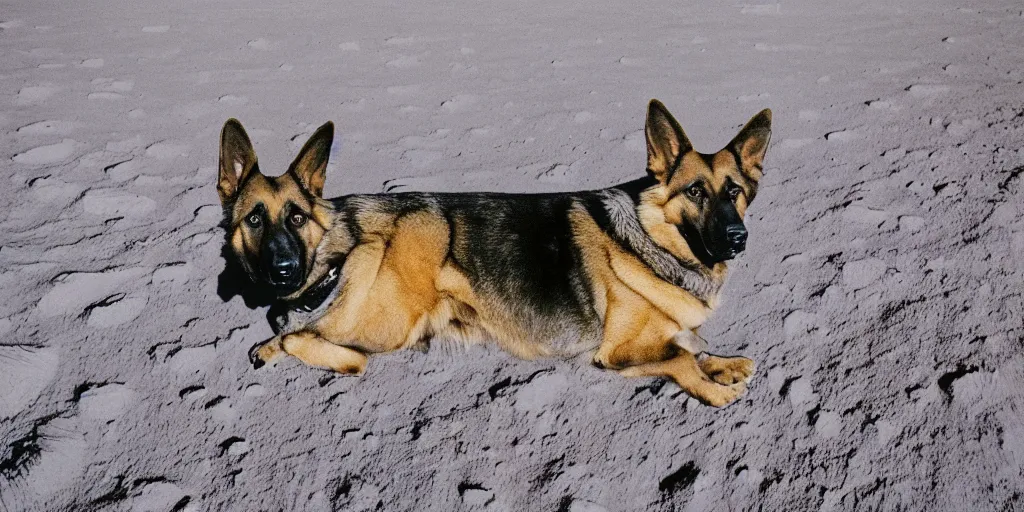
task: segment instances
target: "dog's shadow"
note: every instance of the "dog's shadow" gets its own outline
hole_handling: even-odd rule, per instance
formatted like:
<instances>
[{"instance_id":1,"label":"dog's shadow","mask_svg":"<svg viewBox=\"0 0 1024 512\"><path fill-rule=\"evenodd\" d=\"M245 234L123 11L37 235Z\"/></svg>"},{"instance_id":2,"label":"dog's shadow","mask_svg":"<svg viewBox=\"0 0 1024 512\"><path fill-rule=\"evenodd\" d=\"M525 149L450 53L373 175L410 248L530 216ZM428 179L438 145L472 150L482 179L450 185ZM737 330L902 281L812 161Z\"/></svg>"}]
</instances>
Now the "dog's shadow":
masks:
<instances>
[{"instance_id":1,"label":"dog's shadow","mask_svg":"<svg viewBox=\"0 0 1024 512\"><path fill-rule=\"evenodd\" d=\"M238 262L227 246L221 250L221 255L224 262L224 268L218 277L217 293L223 302L228 302L236 296L240 296L247 308L254 309L268 307L266 318L275 334L279 333L283 323L282 318L286 319L287 309L283 302L265 288L256 285Z\"/></svg>"}]
</instances>

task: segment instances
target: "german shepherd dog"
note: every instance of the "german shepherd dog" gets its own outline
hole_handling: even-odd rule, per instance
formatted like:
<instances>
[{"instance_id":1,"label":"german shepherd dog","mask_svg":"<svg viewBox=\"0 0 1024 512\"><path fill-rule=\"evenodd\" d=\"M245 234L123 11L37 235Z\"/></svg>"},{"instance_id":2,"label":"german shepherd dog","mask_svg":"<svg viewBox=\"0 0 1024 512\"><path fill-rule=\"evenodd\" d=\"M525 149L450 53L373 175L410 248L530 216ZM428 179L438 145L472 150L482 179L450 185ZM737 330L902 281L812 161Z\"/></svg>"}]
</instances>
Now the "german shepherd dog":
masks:
<instances>
[{"instance_id":1,"label":"german shepherd dog","mask_svg":"<svg viewBox=\"0 0 1024 512\"><path fill-rule=\"evenodd\" d=\"M742 216L755 197L770 136L771 112L767 109L754 116L725 148L711 155L695 151L679 124L660 101L651 100L646 121L647 176L602 190L543 194L462 193L407 193L350 195L326 201L322 195L334 126L329 122L315 131L284 175L269 177L261 174L251 142L239 121L230 119L222 130L218 190L224 208L227 249L256 287L277 298L276 336L253 347L249 354L256 368L290 354L309 365L357 376L364 371L369 356L407 348L427 348L433 339L472 343L488 341L521 358L568 357L591 351L593 364L631 377L650 376L670 378L692 397L712 406L725 406L740 397L755 368L750 358L709 355L697 329L716 307L729 261L745 249L747 235Z\"/></svg>"}]
</instances>

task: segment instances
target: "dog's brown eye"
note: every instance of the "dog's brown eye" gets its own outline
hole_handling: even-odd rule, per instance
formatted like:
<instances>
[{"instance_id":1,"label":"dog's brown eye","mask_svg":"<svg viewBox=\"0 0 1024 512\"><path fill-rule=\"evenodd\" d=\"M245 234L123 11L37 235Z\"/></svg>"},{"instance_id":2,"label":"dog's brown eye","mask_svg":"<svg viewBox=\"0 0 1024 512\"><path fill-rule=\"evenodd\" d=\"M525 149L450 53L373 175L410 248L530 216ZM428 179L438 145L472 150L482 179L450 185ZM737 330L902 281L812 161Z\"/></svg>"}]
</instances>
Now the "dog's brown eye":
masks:
<instances>
[{"instance_id":1,"label":"dog's brown eye","mask_svg":"<svg viewBox=\"0 0 1024 512\"><path fill-rule=\"evenodd\" d=\"M305 223L307 219L305 215L301 213L295 213L290 216L290 221L293 225L297 227L301 226Z\"/></svg>"},{"instance_id":2,"label":"dog's brown eye","mask_svg":"<svg viewBox=\"0 0 1024 512\"><path fill-rule=\"evenodd\" d=\"M251 213L246 219L247 224L251 227L255 228L260 226L262 221L261 217L256 213Z\"/></svg>"},{"instance_id":3,"label":"dog's brown eye","mask_svg":"<svg viewBox=\"0 0 1024 512\"><path fill-rule=\"evenodd\" d=\"M687 189L687 194L693 198L700 198L704 196L704 191L702 187L698 185L693 185Z\"/></svg>"}]
</instances>

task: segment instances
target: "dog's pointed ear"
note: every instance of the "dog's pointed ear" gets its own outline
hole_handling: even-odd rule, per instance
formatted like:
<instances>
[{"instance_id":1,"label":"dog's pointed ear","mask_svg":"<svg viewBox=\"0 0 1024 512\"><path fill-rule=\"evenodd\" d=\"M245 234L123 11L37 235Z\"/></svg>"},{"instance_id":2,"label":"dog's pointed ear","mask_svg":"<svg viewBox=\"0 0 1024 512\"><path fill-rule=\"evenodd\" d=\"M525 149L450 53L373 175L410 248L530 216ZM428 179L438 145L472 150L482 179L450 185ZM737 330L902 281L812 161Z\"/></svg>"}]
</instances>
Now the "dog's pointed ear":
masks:
<instances>
[{"instance_id":1,"label":"dog's pointed ear","mask_svg":"<svg viewBox=\"0 0 1024 512\"><path fill-rule=\"evenodd\" d=\"M647 170L663 183L667 183L676 167L681 156L693 148L679 124L660 101L652 99L649 104L645 128L648 160Z\"/></svg>"},{"instance_id":2,"label":"dog's pointed ear","mask_svg":"<svg viewBox=\"0 0 1024 512\"><path fill-rule=\"evenodd\" d=\"M741 172L746 176L756 182L760 181L763 173L763 162L769 143L771 135L771 129L772 113L770 109L764 109L752 118L747 123L730 143L728 147L738 158L741 164Z\"/></svg>"},{"instance_id":3,"label":"dog's pointed ear","mask_svg":"<svg viewBox=\"0 0 1024 512\"><path fill-rule=\"evenodd\" d=\"M334 124L329 121L317 129L303 147L289 169L303 186L312 194L317 197L322 197L326 171L334 136Z\"/></svg>"},{"instance_id":4,"label":"dog's pointed ear","mask_svg":"<svg viewBox=\"0 0 1024 512\"><path fill-rule=\"evenodd\" d=\"M221 133L219 165L218 192L222 203L226 204L233 200L238 190L239 186L257 165L257 159L251 142L241 123L236 119L230 118L225 123Z\"/></svg>"}]
</instances>

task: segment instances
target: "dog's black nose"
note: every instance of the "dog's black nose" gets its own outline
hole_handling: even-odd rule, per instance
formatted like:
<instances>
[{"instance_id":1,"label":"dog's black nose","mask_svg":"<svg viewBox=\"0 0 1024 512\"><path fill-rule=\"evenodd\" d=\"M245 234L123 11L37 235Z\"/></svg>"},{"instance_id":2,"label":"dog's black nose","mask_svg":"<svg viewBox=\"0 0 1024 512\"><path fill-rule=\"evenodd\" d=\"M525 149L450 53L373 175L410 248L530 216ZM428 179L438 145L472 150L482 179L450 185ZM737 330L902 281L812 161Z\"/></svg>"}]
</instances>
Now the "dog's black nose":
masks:
<instances>
[{"instance_id":1,"label":"dog's black nose","mask_svg":"<svg viewBox=\"0 0 1024 512\"><path fill-rule=\"evenodd\" d=\"M298 263L296 260L286 259L274 261L271 271L274 280L283 281L287 281L294 277L298 269Z\"/></svg>"},{"instance_id":2,"label":"dog's black nose","mask_svg":"<svg viewBox=\"0 0 1024 512\"><path fill-rule=\"evenodd\" d=\"M746 228L741 224L734 224L726 227L726 237L730 245L735 249L741 250L745 248L745 244L748 234Z\"/></svg>"}]
</instances>

